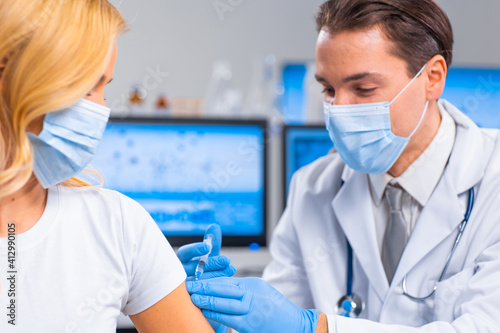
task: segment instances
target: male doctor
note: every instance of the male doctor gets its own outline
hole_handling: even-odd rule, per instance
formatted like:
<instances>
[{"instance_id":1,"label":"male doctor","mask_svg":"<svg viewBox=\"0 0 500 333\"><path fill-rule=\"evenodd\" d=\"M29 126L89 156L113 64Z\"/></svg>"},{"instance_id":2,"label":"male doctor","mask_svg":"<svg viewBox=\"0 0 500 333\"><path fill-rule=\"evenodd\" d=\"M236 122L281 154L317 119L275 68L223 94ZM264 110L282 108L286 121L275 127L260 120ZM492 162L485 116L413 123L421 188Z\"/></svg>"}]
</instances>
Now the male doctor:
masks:
<instances>
[{"instance_id":1,"label":"male doctor","mask_svg":"<svg viewBox=\"0 0 500 333\"><path fill-rule=\"evenodd\" d=\"M193 301L220 332L224 330L214 322L246 332L500 332L500 132L480 129L454 106L440 98L452 58L453 33L448 18L433 0L330 0L322 5L318 14L317 79L324 87L326 124L337 151L298 171L292 180L287 206L271 242L272 261L261 279L216 278L187 284ZM185 264L193 257L195 246L191 245L178 253Z\"/></svg>"}]
</instances>

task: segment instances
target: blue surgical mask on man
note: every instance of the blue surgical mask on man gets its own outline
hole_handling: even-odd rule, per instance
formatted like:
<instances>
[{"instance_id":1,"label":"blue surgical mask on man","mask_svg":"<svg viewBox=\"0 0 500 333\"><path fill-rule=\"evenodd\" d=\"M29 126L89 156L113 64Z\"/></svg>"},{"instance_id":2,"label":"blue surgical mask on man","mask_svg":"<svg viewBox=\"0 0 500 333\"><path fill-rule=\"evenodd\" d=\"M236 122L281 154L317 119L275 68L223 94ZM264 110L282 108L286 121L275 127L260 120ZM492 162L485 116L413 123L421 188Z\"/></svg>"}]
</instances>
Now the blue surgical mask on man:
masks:
<instances>
[{"instance_id":1,"label":"blue surgical mask on man","mask_svg":"<svg viewBox=\"0 0 500 333\"><path fill-rule=\"evenodd\" d=\"M390 106L418 77L422 73L426 66L426 64L407 85L391 102L345 105L334 105L324 102L326 126L335 147L344 162L353 169L360 172L374 174L381 174L387 172L396 162L419 127L425 116L429 103L427 101L419 123L409 137L401 137L394 134L391 129Z\"/></svg>"},{"instance_id":2,"label":"blue surgical mask on man","mask_svg":"<svg viewBox=\"0 0 500 333\"><path fill-rule=\"evenodd\" d=\"M60 111L45 114L43 129L38 136L32 133L27 133L34 150L34 173L40 183L44 188L48 188L76 176L85 168L95 155L98 146L101 140L110 115L110 108L83 99L71 107Z\"/></svg>"}]
</instances>

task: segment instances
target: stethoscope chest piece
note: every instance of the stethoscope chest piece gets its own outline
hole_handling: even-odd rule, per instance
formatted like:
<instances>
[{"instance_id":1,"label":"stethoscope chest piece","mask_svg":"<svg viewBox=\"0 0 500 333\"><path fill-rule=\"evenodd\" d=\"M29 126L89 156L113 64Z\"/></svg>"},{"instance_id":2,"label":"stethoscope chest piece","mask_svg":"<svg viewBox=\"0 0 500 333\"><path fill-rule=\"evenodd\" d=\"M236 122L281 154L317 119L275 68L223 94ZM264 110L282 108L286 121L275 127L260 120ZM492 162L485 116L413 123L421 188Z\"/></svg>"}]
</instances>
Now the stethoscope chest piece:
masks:
<instances>
[{"instance_id":1,"label":"stethoscope chest piece","mask_svg":"<svg viewBox=\"0 0 500 333\"><path fill-rule=\"evenodd\" d=\"M364 305L360 297L354 293L349 296L345 296L340 299L337 304L337 312L339 316L341 316L353 318L357 318L363 310Z\"/></svg>"}]
</instances>

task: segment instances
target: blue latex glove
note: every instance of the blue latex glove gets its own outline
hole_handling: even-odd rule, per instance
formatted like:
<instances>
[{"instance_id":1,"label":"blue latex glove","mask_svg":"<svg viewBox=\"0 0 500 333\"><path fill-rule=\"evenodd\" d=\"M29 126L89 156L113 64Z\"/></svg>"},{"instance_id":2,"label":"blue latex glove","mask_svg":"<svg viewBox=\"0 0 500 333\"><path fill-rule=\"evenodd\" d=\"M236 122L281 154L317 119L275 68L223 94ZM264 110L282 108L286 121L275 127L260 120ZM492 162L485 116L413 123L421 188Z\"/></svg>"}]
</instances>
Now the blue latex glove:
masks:
<instances>
[{"instance_id":1,"label":"blue latex glove","mask_svg":"<svg viewBox=\"0 0 500 333\"><path fill-rule=\"evenodd\" d=\"M216 224L212 224L207 227L204 238L209 234L213 234L212 246L212 250L206 263L204 272L200 278L200 280L209 279L216 277L231 277L236 271L235 267L232 266L228 257L220 255L222 236L220 226ZM194 274L198 262L197 258L208 253L210 250L210 246L203 242L188 244L179 248L177 255L183 266L187 275L187 281L191 281L195 279ZM216 333L225 333L229 331L229 328L207 318L212 327Z\"/></svg>"},{"instance_id":2,"label":"blue latex glove","mask_svg":"<svg viewBox=\"0 0 500 333\"><path fill-rule=\"evenodd\" d=\"M212 250L206 263L204 272L200 279L200 280L209 279L216 277L231 277L237 270L229 263L231 262L229 258L225 256L221 256L220 253L222 238L220 226L216 224L211 224L206 230L204 239L209 234L213 234ZM210 246L203 242L199 242L186 245L179 248L177 255L183 266L188 277L187 281L194 280L194 274L198 262L197 258L208 253L210 250Z\"/></svg>"},{"instance_id":3,"label":"blue latex glove","mask_svg":"<svg viewBox=\"0 0 500 333\"><path fill-rule=\"evenodd\" d=\"M206 318L233 328L242 333L264 333L287 332L314 333L318 322L318 312L314 310L302 310L287 299L283 295L260 278L217 278L209 280L187 282L186 286L194 304L201 308Z\"/></svg>"}]
</instances>

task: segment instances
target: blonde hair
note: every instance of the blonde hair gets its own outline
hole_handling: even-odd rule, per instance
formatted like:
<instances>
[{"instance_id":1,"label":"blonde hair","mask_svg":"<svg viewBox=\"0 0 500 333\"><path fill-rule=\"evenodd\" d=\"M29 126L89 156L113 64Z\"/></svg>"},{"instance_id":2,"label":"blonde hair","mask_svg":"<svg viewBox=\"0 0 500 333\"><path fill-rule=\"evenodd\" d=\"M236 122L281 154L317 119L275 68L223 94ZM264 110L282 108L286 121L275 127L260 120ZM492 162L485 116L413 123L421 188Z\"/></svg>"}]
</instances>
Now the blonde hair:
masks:
<instances>
[{"instance_id":1,"label":"blonde hair","mask_svg":"<svg viewBox=\"0 0 500 333\"><path fill-rule=\"evenodd\" d=\"M33 169L33 151L27 135L27 128L34 120L48 113L69 107L88 94L101 78L110 60L112 48L118 36L125 28L125 21L115 7L106 0L1 0L0 5L0 60L6 60L0 84L0 198L10 195L23 187L32 175ZM75 178L62 183L69 186L85 186L90 184Z\"/></svg>"}]
</instances>

